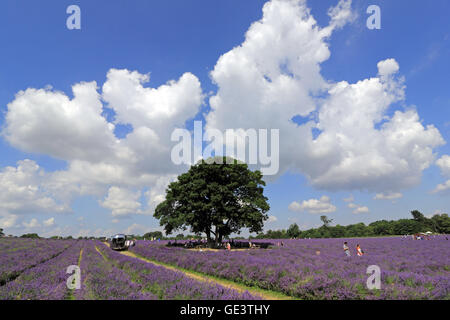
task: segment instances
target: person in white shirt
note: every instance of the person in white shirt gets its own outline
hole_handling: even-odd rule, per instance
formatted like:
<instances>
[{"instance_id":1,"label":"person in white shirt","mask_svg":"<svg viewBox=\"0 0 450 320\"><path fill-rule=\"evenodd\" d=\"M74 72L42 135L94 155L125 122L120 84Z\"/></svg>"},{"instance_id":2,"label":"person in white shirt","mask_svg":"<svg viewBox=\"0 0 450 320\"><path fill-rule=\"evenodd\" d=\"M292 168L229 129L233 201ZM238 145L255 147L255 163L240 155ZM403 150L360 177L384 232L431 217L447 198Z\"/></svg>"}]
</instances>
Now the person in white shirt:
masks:
<instances>
[{"instance_id":1,"label":"person in white shirt","mask_svg":"<svg viewBox=\"0 0 450 320\"><path fill-rule=\"evenodd\" d=\"M348 248L347 242L344 242L343 248L345 253L347 256L351 256L350 253L349 246Z\"/></svg>"}]
</instances>

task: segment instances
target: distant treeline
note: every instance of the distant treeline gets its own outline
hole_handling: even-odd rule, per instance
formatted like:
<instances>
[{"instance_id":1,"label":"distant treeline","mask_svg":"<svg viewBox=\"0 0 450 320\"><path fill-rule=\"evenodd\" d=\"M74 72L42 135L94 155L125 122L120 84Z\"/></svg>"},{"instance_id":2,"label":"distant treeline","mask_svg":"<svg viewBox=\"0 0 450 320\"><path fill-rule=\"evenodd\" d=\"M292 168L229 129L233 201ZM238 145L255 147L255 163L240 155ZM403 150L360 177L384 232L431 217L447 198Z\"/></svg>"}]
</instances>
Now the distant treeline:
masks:
<instances>
[{"instance_id":1,"label":"distant treeline","mask_svg":"<svg viewBox=\"0 0 450 320\"><path fill-rule=\"evenodd\" d=\"M249 239L278 239L301 238L333 238L356 237L383 236L413 234L430 231L434 233L445 234L450 234L450 217L446 214L437 214L430 218L425 217L419 210L411 211L412 219L403 219L392 221L383 220L374 222L367 225L361 223L344 226L338 225L334 226L330 226L332 220L324 216L319 217L323 223L322 227L301 231L297 224L291 224L288 229L278 230L269 230L265 233L260 233L255 236L250 236ZM168 237L163 235L159 230L154 232L149 232L143 235L128 235L128 238L140 240L144 239L149 240L172 240L176 239L179 240L202 239L202 235L185 235L180 233L175 236ZM31 233L20 236L23 238L40 238L36 233ZM104 237L80 237L77 239L95 239L104 240ZM51 239L73 239L72 236L65 237L55 236ZM0 237L5 235L0 228ZM234 237L234 239L245 239L242 237Z\"/></svg>"},{"instance_id":2,"label":"distant treeline","mask_svg":"<svg viewBox=\"0 0 450 320\"><path fill-rule=\"evenodd\" d=\"M261 233L254 237L249 238L264 239L277 239L300 238L333 238L356 237L381 236L400 235L408 235L430 231L434 233L445 234L450 234L450 217L446 214L436 214L431 218L427 218L417 210L411 211L412 219L402 219L394 221L389 221L383 220L374 222L367 225L361 223L344 226L339 225L333 226L328 225L333 221L324 216L320 217L323 223L322 227L301 231L297 224L293 224L286 230L269 230L265 233Z\"/></svg>"}]
</instances>

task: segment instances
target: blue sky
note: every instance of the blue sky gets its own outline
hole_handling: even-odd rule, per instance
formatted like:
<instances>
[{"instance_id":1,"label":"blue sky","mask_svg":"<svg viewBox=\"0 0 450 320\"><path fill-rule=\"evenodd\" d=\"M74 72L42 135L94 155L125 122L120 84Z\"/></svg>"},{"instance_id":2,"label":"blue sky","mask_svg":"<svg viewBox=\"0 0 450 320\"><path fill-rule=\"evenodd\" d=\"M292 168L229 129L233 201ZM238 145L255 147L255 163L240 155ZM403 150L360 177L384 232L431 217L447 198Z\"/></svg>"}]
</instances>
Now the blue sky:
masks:
<instances>
[{"instance_id":1,"label":"blue sky","mask_svg":"<svg viewBox=\"0 0 450 320\"><path fill-rule=\"evenodd\" d=\"M172 0L164 1L29 1L5 0L0 3L0 99L2 136L0 140L0 189L4 196L0 210L0 227L12 234L35 232L45 235L106 235L117 232L142 233L160 228L158 222L150 214L165 183L157 184L158 176L165 182L168 175L179 173L181 168L160 168L151 162L171 162L169 157L153 145L136 167L127 164L125 169L136 174L136 181L123 181L99 175L85 186L79 172L99 172L98 167L109 161L87 153L81 156L73 151L72 142L82 146L89 138L79 142L75 136L62 147L51 144L68 131L58 120L59 115L42 100L33 100L32 93L21 104L16 98L17 92L30 88L43 89L50 85L48 99L58 92L73 100L72 85L95 81L100 95L110 69L123 69L151 75L144 88L157 88L171 80L177 81L188 72L199 81L203 103L181 106L187 111L169 123L169 127L183 121L187 128L192 128L193 118L207 122L205 114L212 113L209 97L222 97L215 108L219 129L234 127L222 110L241 111L232 101L241 100L236 82L246 75L232 73L238 60L217 61L223 55L244 43L253 44L245 36L252 23L263 18L263 6L269 3L261 0L195 1ZM280 160L284 171L270 181L265 192L271 205L270 220L264 229L285 228L294 221L304 229L320 225L320 215L325 214L341 225L409 217L409 211L417 209L428 215L448 211L450 204L448 188L435 189L448 180L450 147L442 142L450 140L450 99L448 76L450 72L450 30L446 13L450 11L450 4L447 0L421 1L375 1L353 1L351 7L352 17L341 27L335 27L329 37L318 39L329 49L329 57L313 61L321 69L315 73L325 81L315 83L299 80L298 85L307 91L316 86L321 86L323 100L314 100L316 109L298 121L299 127L320 114L321 104L334 106L346 102L345 97L327 93L328 87L344 81L351 84L378 76L378 62L390 59L389 66L400 66L393 84L405 86L402 99L392 99L382 111L388 120L393 118L396 111L414 110L423 129L401 131L403 135L411 134L410 142L400 153L385 135L376 145L381 158L386 150L393 153L386 157L386 168L406 166L404 174L398 176L398 184L382 171L375 174L376 168L355 166L353 171L362 170L353 181L338 181L333 188L333 176L340 176L339 165L330 157L320 158L321 170L336 169L328 175L309 164L311 153L292 153L292 159L281 151ZM313 54L316 43L302 39L314 39L313 29L292 34L299 37L298 42L283 38L273 56L269 44L256 54L249 49L241 56L263 65L289 58L291 52ZM112 123L118 113L113 134L122 142L137 126L137 117L130 120L125 106L119 103L126 94L119 86L101 100L105 121ZM319 29L330 25L329 8L338 5L338 0L306 1ZM81 8L81 30L68 30L66 8L74 3ZM368 30L366 8L373 3L381 8L381 30ZM240 122L241 127L254 128L267 127L268 119L259 120L244 104L241 109L246 122ZM284 11L274 5L275 15L293 27L279 26L288 30L297 28L295 17L283 18ZM291 71L294 79L314 78L303 71ZM383 188L396 199L374 199L377 194L385 193ZM347 132L345 128L322 128L322 132ZM74 120L81 127L73 129L76 134L90 118ZM302 14L301 1L287 1ZM281 139L295 141L288 131L281 131ZM423 156L417 164L409 151L419 152ZM354 154L342 146L336 152L341 155ZM101 128L92 132L92 142L103 132ZM111 163L115 171L120 171L122 161ZM274 31L278 26L275 20L266 21ZM70 170L78 163L84 164L82 171ZM63 172L64 179L56 180L54 172ZM229 83L223 74L237 77ZM408 180L408 175L422 177L413 181ZM156 130L161 140L166 133ZM20 168L29 173L24 179ZM323 148L334 148L321 141ZM143 178L146 174L153 175L148 181ZM352 212L365 207L359 215ZM21 166L19 161L32 160ZM117 84L124 80L117 75ZM343 201L353 195L353 201ZM365 151L355 152L363 157ZM313 47L310 52L302 47ZM186 95L194 97L199 92Z\"/></svg>"}]
</instances>

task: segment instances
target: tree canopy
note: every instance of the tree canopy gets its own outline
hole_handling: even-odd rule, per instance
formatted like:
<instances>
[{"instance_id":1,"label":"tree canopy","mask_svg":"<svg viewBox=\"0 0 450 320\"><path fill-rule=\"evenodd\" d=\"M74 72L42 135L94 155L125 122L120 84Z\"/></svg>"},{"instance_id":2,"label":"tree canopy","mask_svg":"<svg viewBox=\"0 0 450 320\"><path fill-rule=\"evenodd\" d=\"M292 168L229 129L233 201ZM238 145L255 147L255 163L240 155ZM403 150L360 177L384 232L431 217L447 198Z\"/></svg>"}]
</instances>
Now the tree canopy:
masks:
<instances>
[{"instance_id":1,"label":"tree canopy","mask_svg":"<svg viewBox=\"0 0 450 320\"><path fill-rule=\"evenodd\" d=\"M41 237L37 236L39 235L35 233L26 233L28 234L24 234L20 237L23 238L34 238L36 239Z\"/></svg>"},{"instance_id":2,"label":"tree canopy","mask_svg":"<svg viewBox=\"0 0 450 320\"><path fill-rule=\"evenodd\" d=\"M156 231L152 232L149 232L143 235L144 238L148 239L152 238L159 239L163 239L163 235L161 231Z\"/></svg>"},{"instance_id":3,"label":"tree canopy","mask_svg":"<svg viewBox=\"0 0 450 320\"><path fill-rule=\"evenodd\" d=\"M251 171L246 164L233 159L223 157L222 161L212 161L218 158L211 158L205 161L200 161L194 165L185 173L180 175L177 180L168 186L165 200L157 206L154 216L160 220L160 225L164 227L166 234L170 234L177 230L184 230L188 228L196 234L205 233L209 244L217 244L222 242L223 238L233 233L239 234L242 228L248 228L250 232L262 232L264 221L268 219L266 212L270 209L267 200L263 193L264 182L260 171Z\"/></svg>"},{"instance_id":4,"label":"tree canopy","mask_svg":"<svg viewBox=\"0 0 450 320\"><path fill-rule=\"evenodd\" d=\"M328 227L331 222L332 224L333 219L330 219L326 216L324 215L320 217L321 221L322 221L324 226L327 227Z\"/></svg>"}]
</instances>

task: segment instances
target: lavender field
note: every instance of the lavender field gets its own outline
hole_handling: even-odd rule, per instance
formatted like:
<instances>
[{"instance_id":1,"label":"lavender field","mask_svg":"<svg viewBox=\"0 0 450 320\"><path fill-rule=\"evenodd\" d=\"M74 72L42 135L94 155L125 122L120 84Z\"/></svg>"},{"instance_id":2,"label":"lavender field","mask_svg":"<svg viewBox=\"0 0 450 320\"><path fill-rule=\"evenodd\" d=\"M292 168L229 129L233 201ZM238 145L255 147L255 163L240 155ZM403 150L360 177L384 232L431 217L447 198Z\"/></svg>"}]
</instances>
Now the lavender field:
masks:
<instances>
[{"instance_id":1,"label":"lavender field","mask_svg":"<svg viewBox=\"0 0 450 320\"><path fill-rule=\"evenodd\" d=\"M129 250L136 258L113 251L102 242L90 240L0 239L0 300L41 300L45 299L60 300L108 300L112 299L149 300L167 299L206 300L262 299L255 291L240 291L215 283L213 279L227 279L237 284L268 290L299 299L450 299L450 242L444 237L437 237L424 241L400 238L347 239L352 255L347 258L342 249L343 239L321 239L271 240L274 244L283 241L284 246L274 246L268 249L202 251L168 247L165 242L138 241L137 245ZM366 272L369 265L378 265L381 271L381 289L369 290L366 285L369 276ZM65 283L70 275L65 272L69 265L78 265L81 271L81 289L69 289ZM208 282L198 280L186 275L182 270L189 270L215 277ZM142 258L178 267L179 271L146 262ZM356 255L356 244L360 244L365 253L362 257Z\"/></svg>"},{"instance_id":2,"label":"lavender field","mask_svg":"<svg viewBox=\"0 0 450 320\"><path fill-rule=\"evenodd\" d=\"M44 240L0 239L0 271L3 281L0 287L0 300L150 300L167 299L206 300L228 300L243 299L247 300L260 299L259 295L253 295L247 292L240 292L212 283L203 282L188 278L180 272L175 272L162 267L156 266L135 258L125 256L110 249L104 244L98 241L84 240ZM81 272L81 289L69 289L66 283L69 276L66 272L69 265L79 265Z\"/></svg>"},{"instance_id":3,"label":"lavender field","mask_svg":"<svg viewBox=\"0 0 450 320\"><path fill-rule=\"evenodd\" d=\"M342 247L344 239L313 239L283 240L285 246L264 250L204 252L187 250L180 248L168 248L161 244L151 244L141 241L131 250L142 256L192 270L252 286L281 292L285 294L303 299L450 299L450 242L443 236L426 241L420 241L409 238L391 238L353 239L347 240L352 253L350 257L345 256ZM369 265L378 265L381 270L381 290L368 290L366 284L369 275L365 274ZM364 256L357 256L355 247L359 243L365 252ZM271 240L274 244L282 240Z\"/></svg>"}]
</instances>

